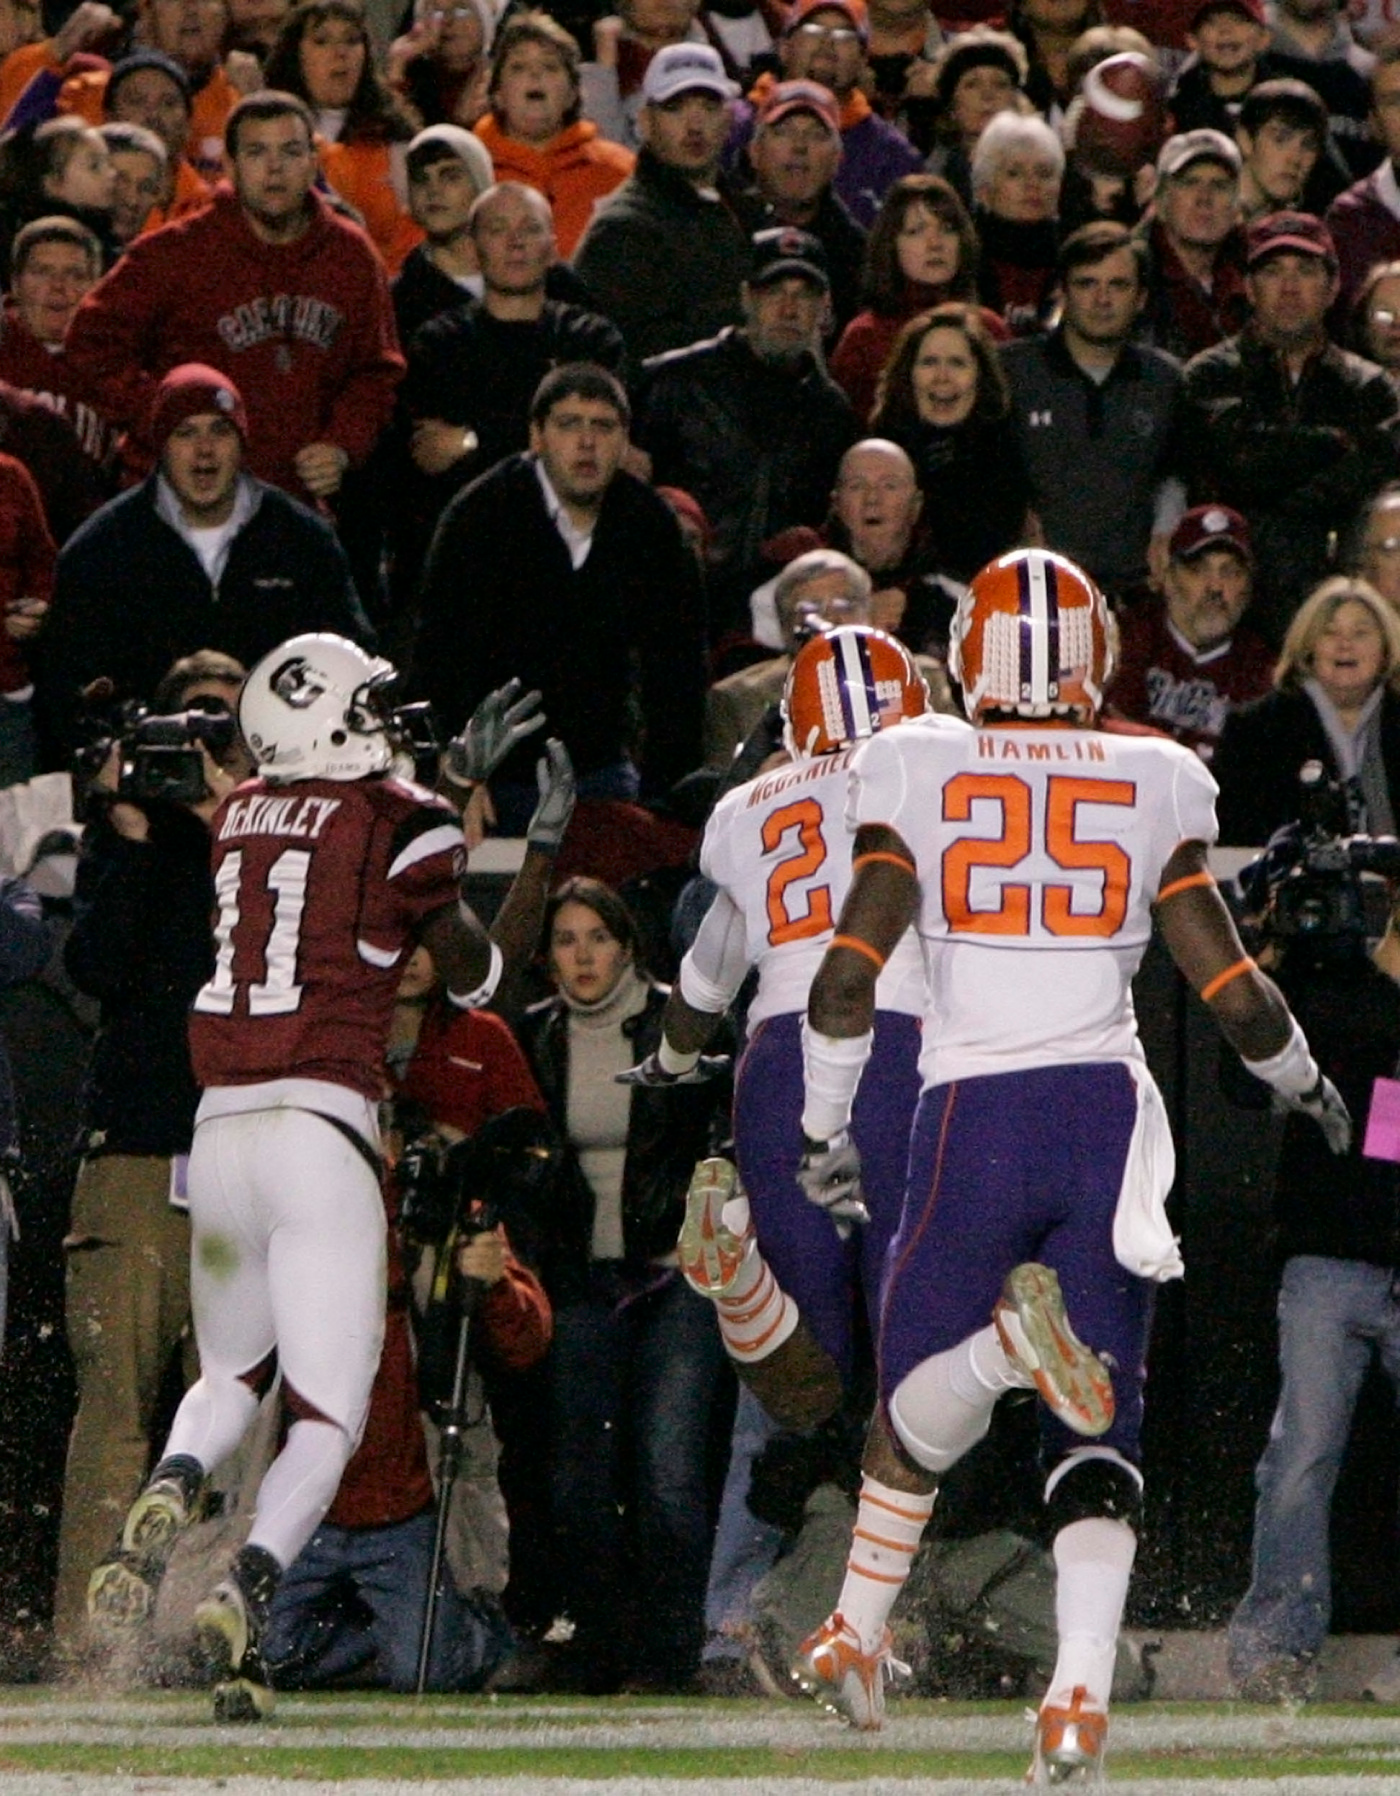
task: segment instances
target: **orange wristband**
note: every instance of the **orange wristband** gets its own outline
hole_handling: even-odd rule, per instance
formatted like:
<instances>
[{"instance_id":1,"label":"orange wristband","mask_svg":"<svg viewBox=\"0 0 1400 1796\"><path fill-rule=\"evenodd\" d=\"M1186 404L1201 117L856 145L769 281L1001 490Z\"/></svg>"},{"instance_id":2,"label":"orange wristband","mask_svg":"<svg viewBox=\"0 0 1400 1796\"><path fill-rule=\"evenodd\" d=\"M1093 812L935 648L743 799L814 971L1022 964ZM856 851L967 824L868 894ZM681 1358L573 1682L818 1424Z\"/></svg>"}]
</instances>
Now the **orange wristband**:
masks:
<instances>
[{"instance_id":1,"label":"orange wristband","mask_svg":"<svg viewBox=\"0 0 1400 1796\"><path fill-rule=\"evenodd\" d=\"M1211 1002L1224 987L1240 976L1257 970L1256 962L1250 957L1246 956L1212 977L1201 990L1199 995L1203 1002Z\"/></svg>"},{"instance_id":2,"label":"orange wristband","mask_svg":"<svg viewBox=\"0 0 1400 1796\"><path fill-rule=\"evenodd\" d=\"M1188 876L1184 876L1171 882L1159 891L1154 902L1159 905L1167 899L1183 891L1201 886L1216 887L1216 882L1212 874L1203 870Z\"/></svg>"},{"instance_id":3,"label":"orange wristband","mask_svg":"<svg viewBox=\"0 0 1400 1796\"><path fill-rule=\"evenodd\" d=\"M853 870L867 863L885 862L898 867L907 872L912 877L917 878L917 870L910 860L888 851L872 851L855 856L852 863Z\"/></svg>"},{"instance_id":4,"label":"orange wristband","mask_svg":"<svg viewBox=\"0 0 1400 1796\"><path fill-rule=\"evenodd\" d=\"M864 956L873 963L878 971L884 968L886 958L869 944L859 938L843 934L837 934L832 938L831 947L843 947Z\"/></svg>"}]
</instances>

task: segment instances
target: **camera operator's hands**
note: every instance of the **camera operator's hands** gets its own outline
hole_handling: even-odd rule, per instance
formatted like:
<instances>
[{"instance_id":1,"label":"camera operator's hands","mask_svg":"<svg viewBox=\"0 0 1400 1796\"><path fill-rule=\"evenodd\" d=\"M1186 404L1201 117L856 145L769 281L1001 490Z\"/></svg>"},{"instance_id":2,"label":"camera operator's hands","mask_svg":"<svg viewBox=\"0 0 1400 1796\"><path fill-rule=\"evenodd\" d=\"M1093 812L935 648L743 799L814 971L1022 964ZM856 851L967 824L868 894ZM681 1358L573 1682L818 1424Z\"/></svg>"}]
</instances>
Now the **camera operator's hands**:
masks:
<instances>
[{"instance_id":1,"label":"camera operator's hands","mask_svg":"<svg viewBox=\"0 0 1400 1796\"><path fill-rule=\"evenodd\" d=\"M240 782L239 777L225 769L211 754L206 744L200 742L199 747L203 763L206 792L203 799L186 807L208 825L224 799Z\"/></svg>"},{"instance_id":2,"label":"camera operator's hands","mask_svg":"<svg viewBox=\"0 0 1400 1796\"><path fill-rule=\"evenodd\" d=\"M841 1239L848 1239L854 1222L867 1223L870 1219L861 1190L861 1165L859 1151L846 1129L825 1141L814 1141L804 1136L804 1152L796 1173L797 1181L807 1198L830 1215Z\"/></svg>"},{"instance_id":3,"label":"camera operator's hands","mask_svg":"<svg viewBox=\"0 0 1400 1796\"><path fill-rule=\"evenodd\" d=\"M150 823L146 812L139 806L113 798L107 809L107 818L113 830L124 839L139 842L148 841L150 833ZM115 795L119 786L123 757L122 745L114 742L98 772L92 780L92 790Z\"/></svg>"},{"instance_id":4,"label":"camera operator's hands","mask_svg":"<svg viewBox=\"0 0 1400 1796\"><path fill-rule=\"evenodd\" d=\"M1317 1083L1307 1091L1297 1095L1277 1097L1275 1101L1283 1108L1301 1113L1315 1120L1323 1133L1329 1148L1336 1156L1347 1153L1352 1142L1353 1128L1351 1116L1337 1088L1325 1075L1319 1074Z\"/></svg>"},{"instance_id":5,"label":"camera operator's hands","mask_svg":"<svg viewBox=\"0 0 1400 1796\"><path fill-rule=\"evenodd\" d=\"M559 739L550 738L545 745L545 753L537 763L536 771L539 799L526 830L527 844L551 855L557 853L571 821L577 799L577 783L571 759L565 746Z\"/></svg>"},{"instance_id":6,"label":"camera operator's hands","mask_svg":"<svg viewBox=\"0 0 1400 1796\"><path fill-rule=\"evenodd\" d=\"M456 1264L461 1276L474 1280L488 1288L498 1284L505 1276L507 1257L507 1246L504 1227L498 1224L494 1229L475 1233L459 1242Z\"/></svg>"},{"instance_id":7,"label":"camera operator's hands","mask_svg":"<svg viewBox=\"0 0 1400 1796\"><path fill-rule=\"evenodd\" d=\"M469 718L461 734L448 743L442 770L451 784L470 787L485 782L517 744L545 724L545 715L540 709L542 694L536 689L521 695L521 681L515 678L486 695Z\"/></svg>"},{"instance_id":8,"label":"camera operator's hands","mask_svg":"<svg viewBox=\"0 0 1400 1796\"><path fill-rule=\"evenodd\" d=\"M13 640L19 642L30 640L38 634L42 627L49 608L47 601L36 597L21 597L11 601L6 607L4 625L6 634Z\"/></svg>"}]
</instances>

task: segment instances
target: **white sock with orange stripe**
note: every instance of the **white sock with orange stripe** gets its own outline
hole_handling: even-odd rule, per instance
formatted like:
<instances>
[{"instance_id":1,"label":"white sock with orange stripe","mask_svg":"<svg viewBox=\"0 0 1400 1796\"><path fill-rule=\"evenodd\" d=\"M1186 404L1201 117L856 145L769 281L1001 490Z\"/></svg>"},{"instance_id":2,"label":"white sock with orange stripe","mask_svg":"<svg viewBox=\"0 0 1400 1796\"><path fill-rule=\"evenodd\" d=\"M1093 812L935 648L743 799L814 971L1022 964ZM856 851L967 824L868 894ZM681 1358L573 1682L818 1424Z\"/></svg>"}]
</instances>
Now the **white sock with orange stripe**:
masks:
<instances>
[{"instance_id":1,"label":"white sock with orange stripe","mask_svg":"<svg viewBox=\"0 0 1400 1796\"><path fill-rule=\"evenodd\" d=\"M780 1287L758 1248L754 1246L745 1258L729 1290L715 1299L721 1335L728 1352L739 1364L752 1364L769 1356L791 1336L800 1318L797 1306Z\"/></svg>"},{"instance_id":2,"label":"white sock with orange stripe","mask_svg":"<svg viewBox=\"0 0 1400 1796\"><path fill-rule=\"evenodd\" d=\"M880 1648L889 1613L909 1574L912 1561L933 1508L936 1494L919 1495L896 1490L865 1474L863 1479L851 1550L836 1611L858 1636L862 1652L870 1653Z\"/></svg>"}]
</instances>

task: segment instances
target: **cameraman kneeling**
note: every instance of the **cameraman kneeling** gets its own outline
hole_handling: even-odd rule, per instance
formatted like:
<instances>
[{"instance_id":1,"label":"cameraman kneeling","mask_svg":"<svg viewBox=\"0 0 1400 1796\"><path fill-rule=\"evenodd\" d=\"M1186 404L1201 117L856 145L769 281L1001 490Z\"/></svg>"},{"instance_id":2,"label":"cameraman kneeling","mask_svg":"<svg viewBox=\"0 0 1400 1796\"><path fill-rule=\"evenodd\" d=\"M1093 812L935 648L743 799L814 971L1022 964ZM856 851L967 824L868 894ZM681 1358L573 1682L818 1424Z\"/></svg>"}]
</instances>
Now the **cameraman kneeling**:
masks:
<instances>
[{"instance_id":1,"label":"cameraman kneeling","mask_svg":"<svg viewBox=\"0 0 1400 1796\"><path fill-rule=\"evenodd\" d=\"M154 799L131 803L116 796L129 755L118 742L110 747L89 790L89 813L77 873L74 925L64 955L73 983L102 1004L89 1070L81 1132L83 1148L67 1241L67 1327L77 1378L78 1406L69 1443L55 1607L56 1646L61 1657L81 1653L86 1630L86 1581L117 1531L148 1470L149 1440L163 1371L189 1325L189 1227L183 1179L199 1096L189 1059L187 1024L190 1003L213 969L209 818L226 793L252 770L237 733L218 761L201 744L206 793L186 804ZM174 663L155 696L154 710L162 715L193 709L233 712L246 670L228 655L206 649Z\"/></svg>"},{"instance_id":2,"label":"cameraman kneeling","mask_svg":"<svg viewBox=\"0 0 1400 1796\"><path fill-rule=\"evenodd\" d=\"M1324 1072L1335 1082L1357 1125L1347 1154L1334 1156L1320 1132L1301 1117L1287 1121L1275 1180L1274 1205L1283 1269L1278 1305L1281 1390L1266 1449L1257 1468L1252 1581L1229 1626L1229 1669L1242 1697L1255 1701L1304 1700L1311 1694L1331 1615L1330 1508L1359 1393L1373 1353L1400 1390L1400 1164L1367 1155L1381 1106L1399 1096L1400 1024L1400 904L1373 955L1368 952L1356 862L1382 866L1393 878L1394 841L1322 842L1295 828L1277 835L1258 864L1266 937L1279 960L1271 969Z\"/></svg>"}]
</instances>

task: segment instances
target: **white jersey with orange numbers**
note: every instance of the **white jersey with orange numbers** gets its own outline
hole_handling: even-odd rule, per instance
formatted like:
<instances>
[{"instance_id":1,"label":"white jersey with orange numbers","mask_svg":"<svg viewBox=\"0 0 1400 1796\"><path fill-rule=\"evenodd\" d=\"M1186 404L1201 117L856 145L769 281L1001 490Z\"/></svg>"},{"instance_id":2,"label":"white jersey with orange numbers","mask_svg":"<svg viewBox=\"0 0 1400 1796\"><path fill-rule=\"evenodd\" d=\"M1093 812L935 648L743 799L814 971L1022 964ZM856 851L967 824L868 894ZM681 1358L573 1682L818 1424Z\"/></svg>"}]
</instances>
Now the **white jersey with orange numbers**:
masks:
<instances>
[{"instance_id":1,"label":"white jersey with orange numbers","mask_svg":"<svg viewBox=\"0 0 1400 1796\"><path fill-rule=\"evenodd\" d=\"M1152 931L1151 910L1167 860L1183 841L1215 842L1215 783L1197 755L1166 739L1040 725L951 728L940 718L917 719L861 745L852 760L850 825L884 824L896 831L916 857L921 896L918 923L928 968L928 1009L920 1069L925 1086L1048 1064L1142 1060L1130 985Z\"/></svg>"},{"instance_id":2,"label":"white jersey with orange numbers","mask_svg":"<svg viewBox=\"0 0 1400 1796\"><path fill-rule=\"evenodd\" d=\"M794 763L759 776L724 796L709 820L701 847L700 869L723 890L743 917L748 963L759 971L759 988L749 1011L750 1026L769 1017L805 1010L812 981L835 929L852 877L852 833L845 818L853 748ZM925 1007L924 967L917 937L912 929L905 934L878 978L876 1008L922 1017Z\"/></svg>"}]
</instances>

